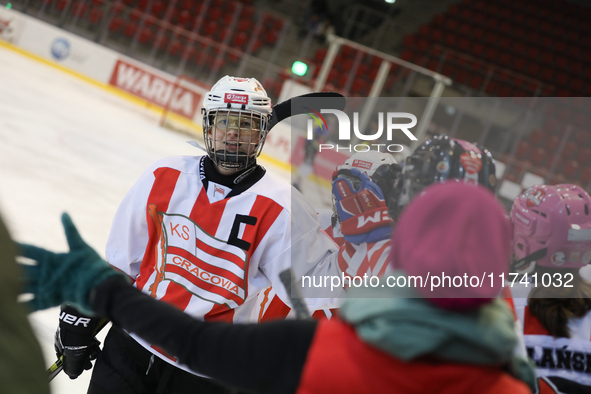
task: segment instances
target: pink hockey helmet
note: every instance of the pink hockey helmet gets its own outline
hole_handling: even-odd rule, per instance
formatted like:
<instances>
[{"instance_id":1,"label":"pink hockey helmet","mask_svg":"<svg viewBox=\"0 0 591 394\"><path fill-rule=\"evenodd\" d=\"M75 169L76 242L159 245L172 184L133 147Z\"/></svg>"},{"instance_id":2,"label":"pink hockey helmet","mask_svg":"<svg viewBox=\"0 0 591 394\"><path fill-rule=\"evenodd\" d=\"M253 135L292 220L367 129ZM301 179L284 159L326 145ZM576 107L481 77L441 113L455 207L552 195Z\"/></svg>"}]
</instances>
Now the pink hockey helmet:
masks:
<instances>
[{"instance_id":1,"label":"pink hockey helmet","mask_svg":"<svg viewBox=\"0 0 591 394\"><path fill-rule=\"evenodd\" d=\"M533 261L540 266L558 268L579 268L591 262L591 197L580 186L569 184L543 185L530 187L515 199L510 214L513 227L513 241L514 259L513 268L519 271L527 270Z\"/></svg>"}]
</instances>

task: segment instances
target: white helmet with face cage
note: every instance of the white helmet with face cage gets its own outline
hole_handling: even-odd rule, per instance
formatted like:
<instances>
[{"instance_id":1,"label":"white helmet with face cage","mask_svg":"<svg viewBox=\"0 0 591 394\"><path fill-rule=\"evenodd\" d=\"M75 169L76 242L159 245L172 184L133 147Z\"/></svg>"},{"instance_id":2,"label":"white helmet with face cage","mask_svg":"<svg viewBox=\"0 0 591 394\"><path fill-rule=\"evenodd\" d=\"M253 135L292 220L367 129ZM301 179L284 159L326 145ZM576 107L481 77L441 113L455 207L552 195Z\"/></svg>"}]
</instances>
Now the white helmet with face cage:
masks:
<instances>
[{"instance_id":1,"label":"white helmet with face cage","mask_svg":"<svg viewBox=\"0 0 591 394\"><path fill-rule=\"evenodd\" d=\"M203 128L206 151L208 155L215 164L221 168L241 170L249 167L255 164L255 160L262 150L269 128L269 122L272 112L271 100L260 83L255 78L241 78L226 76L219 80L205 96L204 100L203 117Z\"/></svg>"}]
</instances>

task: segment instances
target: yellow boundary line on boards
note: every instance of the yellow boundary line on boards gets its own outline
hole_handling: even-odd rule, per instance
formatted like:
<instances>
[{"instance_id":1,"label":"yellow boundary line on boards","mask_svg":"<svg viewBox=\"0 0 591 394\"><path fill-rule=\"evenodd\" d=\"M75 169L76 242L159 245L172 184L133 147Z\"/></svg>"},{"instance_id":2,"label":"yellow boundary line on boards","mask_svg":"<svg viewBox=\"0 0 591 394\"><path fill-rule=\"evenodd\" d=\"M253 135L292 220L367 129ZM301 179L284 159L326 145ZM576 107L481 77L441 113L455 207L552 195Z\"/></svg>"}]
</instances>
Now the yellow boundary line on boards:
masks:
<instances>
[{"instance_id":1,"label":"yellow boundary line on boards","mask_svg":"<svg viewBox=\"0 0 591 394\"><path fill-rule=\"evenodd\" d=\"M24 56L39 62L82 80L92 85L133 103L149 110L159 115L163 115L164 109L156 105L111 85L100 82L71 69L35 54L31 53L8 42L0 40L0 46L18 53ZM279 160L261 153L260 158L285 170L292 171L292 166ZM200 133L203 129L193 122L175 114L168 114L173 118L196 132Z\"/></svg>"}]
</instances>

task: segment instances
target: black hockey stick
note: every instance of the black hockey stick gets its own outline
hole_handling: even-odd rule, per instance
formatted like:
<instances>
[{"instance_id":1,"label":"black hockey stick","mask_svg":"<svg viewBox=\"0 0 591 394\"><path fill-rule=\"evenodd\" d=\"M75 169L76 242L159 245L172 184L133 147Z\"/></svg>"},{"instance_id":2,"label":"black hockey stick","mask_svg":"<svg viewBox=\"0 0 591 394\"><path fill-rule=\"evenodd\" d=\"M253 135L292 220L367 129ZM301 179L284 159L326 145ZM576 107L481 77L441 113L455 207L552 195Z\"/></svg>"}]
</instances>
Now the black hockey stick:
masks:
<instances>
[{"instance_id":1,"label":"black hockey stick","mask_svg":"<svg viewBox=\"0 0 591 394\"><path fill-rule=\"evenodd\" d=\"M346 99L342 94L334 92L313 92L291 98L284 101L273 106L271 118L269 124L269 131L278 123L294 115L310 113L310 109L319 111L320 109L325 108L343 110L346 105Z\"/></svg>"},{"instance_id":2,"label":"black hockey stick","mask_svg":"<svg viewBox=\"0 0 591 394\"><path fill-rule=\"evenodd\" d=\"M58 359L55 363L48 368L47 372L49 379L49 381L52 381L63 369L63 355L58 358ZM109 320L104 319L100 321L100 322L95 329L94 334L95 337L109 322Z\"/></svg>"},{"instance_id":3,"label":"black hockey stick","mask_svg":"<svg viewBox=\"0 0 591 394\"><path fill-rule=\"evenodd\" d=\"M295 280L291 269L287 269L278 274L284 286L287 291L294 310L296 314L296 319L306 319L310 318L310 314L302 296L301 292Z\"/></svg>"}]
</instances>

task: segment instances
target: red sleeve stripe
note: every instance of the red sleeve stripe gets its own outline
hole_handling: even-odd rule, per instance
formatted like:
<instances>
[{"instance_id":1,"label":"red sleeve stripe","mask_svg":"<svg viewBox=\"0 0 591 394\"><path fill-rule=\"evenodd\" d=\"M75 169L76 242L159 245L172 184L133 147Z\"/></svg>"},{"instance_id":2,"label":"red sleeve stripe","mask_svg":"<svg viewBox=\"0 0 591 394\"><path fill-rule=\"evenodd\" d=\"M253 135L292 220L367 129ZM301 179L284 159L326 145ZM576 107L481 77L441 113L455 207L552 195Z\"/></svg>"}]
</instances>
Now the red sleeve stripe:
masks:
<instances>
[{"instance_id":1,"label":"red sleeve stripe","mask_svg":"<svg viewBox=\"0 0 591 394\"><path fill-rule=\"evenodd\" d=\"M262 322L281 319L285 319L291 310L291 308L281 301L279 297L275 295L270 302L268 307L260 320Z\"/></svg>"}]
</instances>

